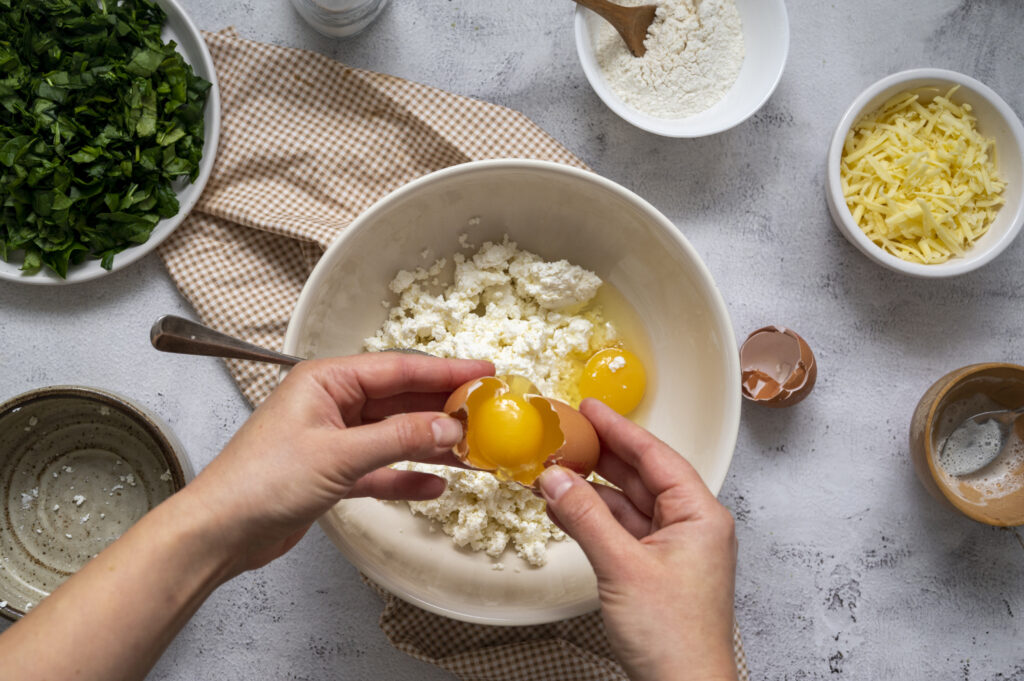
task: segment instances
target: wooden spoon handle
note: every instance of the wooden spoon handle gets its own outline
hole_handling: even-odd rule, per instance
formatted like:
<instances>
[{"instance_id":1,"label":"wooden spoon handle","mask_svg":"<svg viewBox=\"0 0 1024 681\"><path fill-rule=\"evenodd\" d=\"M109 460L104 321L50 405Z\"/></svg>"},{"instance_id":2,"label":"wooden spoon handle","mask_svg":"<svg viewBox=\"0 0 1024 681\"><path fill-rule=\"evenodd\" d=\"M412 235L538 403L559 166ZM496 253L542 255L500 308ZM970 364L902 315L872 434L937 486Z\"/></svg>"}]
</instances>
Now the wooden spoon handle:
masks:
<instances>
[{"instance_id":1,"label":"wooden spoon handle","mask_svg":"<svg viewBox=\"0 0 1024 681\"><path fill-rule=\"evenodd\" d=\"M623 39L631 53L636 57L642 57L645 53L647 48L644 44L649 26L654 20L656 9L655 5L646 5L634 7L627 7L613 3L608 0L574 0L580 5L597 13L611 24Z\"/></svg>"}]
</instances>

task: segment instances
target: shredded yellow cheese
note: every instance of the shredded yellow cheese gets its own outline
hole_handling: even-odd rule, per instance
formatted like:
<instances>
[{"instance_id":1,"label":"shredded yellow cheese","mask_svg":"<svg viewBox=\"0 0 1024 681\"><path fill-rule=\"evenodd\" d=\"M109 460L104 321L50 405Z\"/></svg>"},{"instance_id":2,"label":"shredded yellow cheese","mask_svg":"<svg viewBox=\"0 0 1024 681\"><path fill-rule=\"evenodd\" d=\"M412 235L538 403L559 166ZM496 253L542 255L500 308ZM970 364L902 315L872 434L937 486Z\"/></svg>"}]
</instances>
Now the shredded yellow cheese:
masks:
<instances>
[{"instance_id":1,"label":"shredded yellow cheese","mask_svg":"<svg viewBox=\"0 0 1024 681\"><path fill-rule=\"evenodd\" d=\"M873 112L861 118L851 128L845 140L840 173L845 200L855 222L873 242L902 260L927 264L940 263L965 253L988 229L1004 200L1001 194L1005 186L996 167L994 140L984 138L977 130L971 106L951 101L958 85L942 96L932 87L899 94ZM933 94L930 102L921 101Z\"/></svg>"}]
</instances>

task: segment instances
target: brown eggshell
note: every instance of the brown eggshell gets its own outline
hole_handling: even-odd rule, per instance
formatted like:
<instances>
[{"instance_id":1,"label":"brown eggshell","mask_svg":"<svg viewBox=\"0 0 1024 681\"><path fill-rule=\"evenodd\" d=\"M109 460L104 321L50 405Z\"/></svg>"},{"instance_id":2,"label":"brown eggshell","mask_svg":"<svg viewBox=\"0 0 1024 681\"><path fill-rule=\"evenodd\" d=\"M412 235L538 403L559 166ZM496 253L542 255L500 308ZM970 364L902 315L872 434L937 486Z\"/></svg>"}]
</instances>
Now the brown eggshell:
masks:
<instances>
[{"instance_id":1,"label":"brown eggshell","mask_svg":"<svg viewBox=\"0 0 1024 681\"><path fill-rule=\"evenodd\" d=\"M443 411L451 416L460 411L464 411L466 407L466 400L471 389L481 383L481 379L477 378L466 382L460 386L450 394L445 403Z\"/></svg>"},{"instance_id":2,"label":"brown eggshell","mask_svg":"<svg viewBox=\"0 0 1024 681\"><path fill-rule=\"evenodd\" d=\"M468 427L468 413L467 400L470 393L474 390L484 385L486 381L494 381L497 389L505 392L501 388L504 384L500 380L493 377L482 377L467 381L450 394L443 408L444 412L460 421L463 427L463 439L453 447L453 451L464 463L468 454L468 443L467 439Z\"/></svg>"},{"instance_id":3,"label":"brown eggshell","mask_svg":"<svg viewBox=\"0 0 1024 681\"><path fill-rule=\"evenodd\" d=\"M774 326L766 326L752 332L740 348L742 393L745 398L768 407L789 407L805 399L815 385L817 374L816 360L809 346L803 338L790 329Z\"/></svg>"},{"instance_id":4,"label":"brown eggshell","mask_svg":"<svg viewBox=\"0 0 1024 681\"><path fill-rule=\"evenodd\" d=\"M564 444L544 462L545 467L557 464L586 477L594 470L600 455L600 444L598 436L589 420L580 412L564 402L550 398L545 398L556 411L565 440Z\"/></svg>"},{"instance_id":5,"label":"brown eggshell","mask_svg":"<svg viewBox=\"0 0 1024 681\"><path fill-rule=\"evenodd\" d=\"M590 422L581 413L564 402L534 394L526 394L527 399L539 409L549 406L557 419L563 442L544 462L544 467L557 464L585 476L592 472L600 455L600 444L597 434ZM468 381L455 390L448 398L444 406L444 412L463 423L464 437L452 450L465 463L472 466L469 460L468 434L469 430L469 409L467 404L470 394L478 389L491 390L496 394L505 393L512 389L506 381L526 381L518 377L483 377ZM536 388L527 383L532 390Z\"/></svg>"}]
</instances>

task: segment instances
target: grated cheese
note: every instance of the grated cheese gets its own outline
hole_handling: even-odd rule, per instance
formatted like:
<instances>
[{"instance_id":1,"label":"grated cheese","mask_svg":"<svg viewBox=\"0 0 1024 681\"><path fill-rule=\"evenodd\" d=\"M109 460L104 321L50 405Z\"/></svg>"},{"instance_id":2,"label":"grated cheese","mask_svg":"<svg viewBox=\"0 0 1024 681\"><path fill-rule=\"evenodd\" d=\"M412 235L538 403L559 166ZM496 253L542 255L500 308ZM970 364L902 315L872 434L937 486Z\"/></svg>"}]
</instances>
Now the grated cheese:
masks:
<instances>
[{"instance_id":1,"label":"grated cheese","mask_svg":"<svg viewBox=\"0 0 1024 681\"><path fill-rule=\"evenodd\" d=\"M877 246L906 261L928 264L940 263L965 253L988 229L1005 199L1001 195L1005 185L996 168L994 140L984 138L976 129L971 104L951 101L958 85L943 95L934 95L929 103L921 101L937 89L927 88L899 94L852 126L846 138L839 170L845 199L854 221Z\"/></svg>"}]
</instances>

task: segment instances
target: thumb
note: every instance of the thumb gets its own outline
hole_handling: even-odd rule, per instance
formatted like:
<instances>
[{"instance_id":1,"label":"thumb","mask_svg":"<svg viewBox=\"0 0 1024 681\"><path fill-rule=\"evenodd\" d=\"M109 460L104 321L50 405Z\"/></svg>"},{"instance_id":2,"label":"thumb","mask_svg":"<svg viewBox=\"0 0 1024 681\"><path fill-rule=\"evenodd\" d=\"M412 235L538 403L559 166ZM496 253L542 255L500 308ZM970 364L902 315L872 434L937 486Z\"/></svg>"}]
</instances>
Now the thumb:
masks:
<instances>
[{"instance_id":1,"label":"thumb","mask_svg":"<svg viewBox=\"0 0 1024 681\"><path fill-rule=\"evenodd\" d=\"M548 503L548 507L565 531L579 543L598 576L614 570L615 565L626 559L626 555L636 540L618 521L594 489L582 477L567 469L557 466L551 466L542 473L538 480L541 493Z\"/></svg>"},{"instance_id":2,"label":"thumb","mask_svg":"<svg viewBox=\"0 0 1024 681\"><path fill-rule=\"evenodd\" d=\"M429 412L416 412L396 415L378 422L345 429L338 434L338 448L345 456L352 482L381 467L403 460L422 460L437 457L448 452L462 439L463 431L459 421L443 413Z\"/></svg>"}]
</instances>

